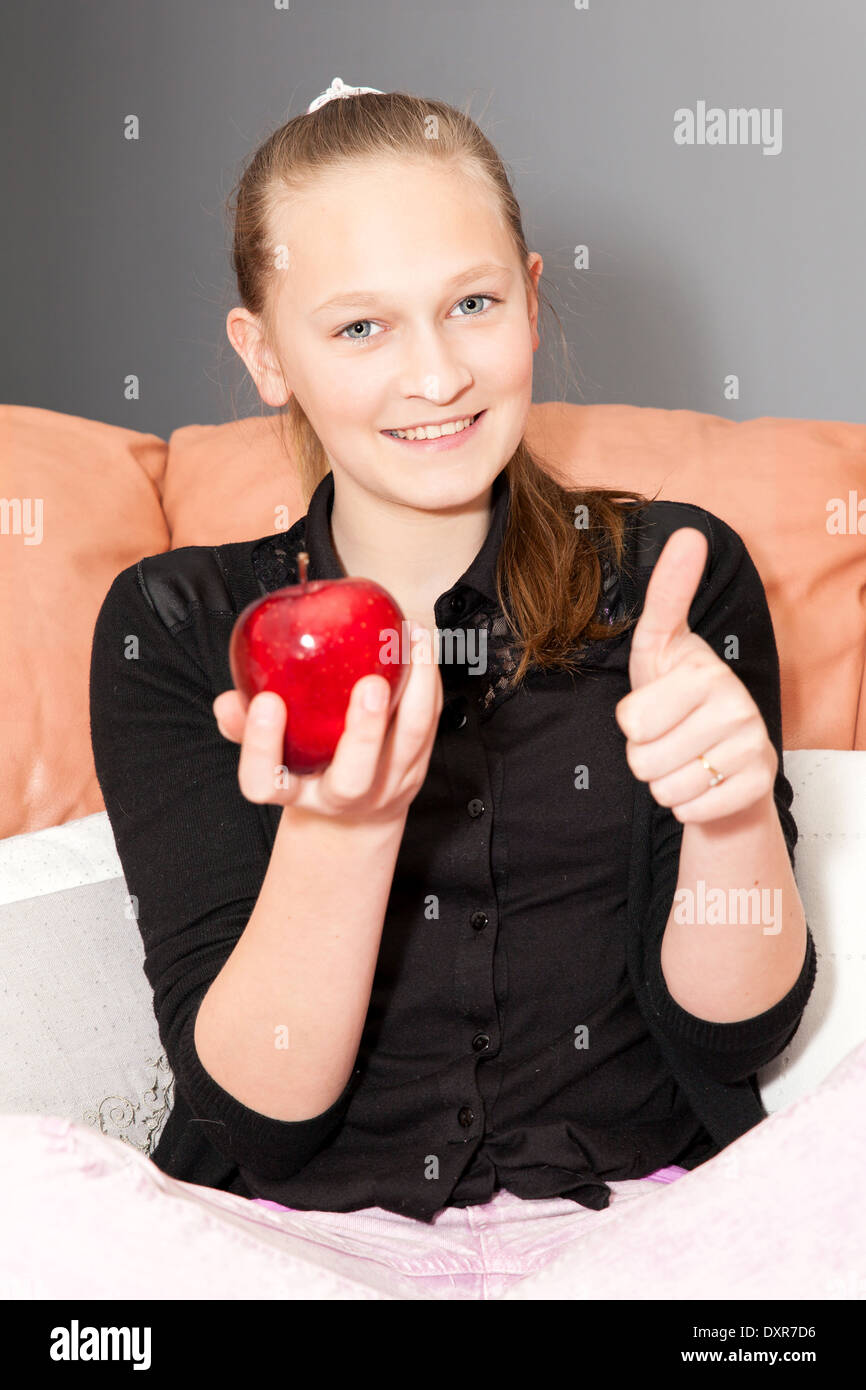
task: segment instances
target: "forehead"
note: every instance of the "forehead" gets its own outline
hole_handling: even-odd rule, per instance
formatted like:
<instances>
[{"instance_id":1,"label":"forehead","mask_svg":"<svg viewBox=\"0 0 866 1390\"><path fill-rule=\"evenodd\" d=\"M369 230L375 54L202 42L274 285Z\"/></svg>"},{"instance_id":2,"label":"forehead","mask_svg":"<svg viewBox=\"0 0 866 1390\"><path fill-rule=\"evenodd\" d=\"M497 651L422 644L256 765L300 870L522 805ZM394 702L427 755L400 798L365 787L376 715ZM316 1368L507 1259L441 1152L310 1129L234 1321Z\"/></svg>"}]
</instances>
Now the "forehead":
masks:
<instances>
[{"instance_id":1,"label":"forehead","mask_svg":"<svg viewBox=\"0 0 866 1390\"><path fill-rule=\"evenodd\" d=\"M269 220L272 242L288 248L293 293L316 302L344 289L390 287L403 280L407 290L420 282L434 284L474 264L489 261L511 266L517 263L516 251L493 192L458 167L405 160L375 160L339 167L318 173L298 194L288 192L275 201Z\"/></svg>"}]
</instances>

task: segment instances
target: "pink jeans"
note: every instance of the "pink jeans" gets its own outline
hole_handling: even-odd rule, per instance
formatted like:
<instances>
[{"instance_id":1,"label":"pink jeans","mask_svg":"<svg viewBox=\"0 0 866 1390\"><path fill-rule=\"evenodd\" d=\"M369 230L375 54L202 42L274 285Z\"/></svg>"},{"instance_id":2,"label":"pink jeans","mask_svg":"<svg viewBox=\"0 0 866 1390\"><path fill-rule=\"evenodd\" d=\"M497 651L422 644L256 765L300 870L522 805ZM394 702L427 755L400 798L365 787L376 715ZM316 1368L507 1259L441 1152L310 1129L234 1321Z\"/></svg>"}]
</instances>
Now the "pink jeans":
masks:
<instances>
[{"instance_id":1,"label":"pink jeans","mask_svg":"<svg viewBox=\"0 0 866 1390\"><path fill-rule=\"evenodd\" d=\"M691 1173L673 1166L641 1180L611 1182L611 1205L599 1213L562 1197L528 1202L501 1190L485 1205L445 1209L429 1224L374 1207L351 1213L294 1210L169 1178L138 1150L122 1140L56 1116L0 1115L0 1298L342 1300L473 1299L739 1299L743 1298L862 1299L866 1296L866 1204L863 1191L866 1150L866 1041L840 1062L819 1087L759 1124Z\"/></svg>"},{"instance_id":2,"label":"pink jeans","mask_svg":"<svg viewBox=\"0 0 866 1390\"><path fill-rule=\"evenodd\" d=\"M253 1204L285 1214L283 1229L308 1232L312 1238L351 1256L357 1262L382 1261L404 1282L386 1278L387 1288L400 1298L497 1299L515 1282L543 1267L559 1250L597 1223L601 1214L564 1198L526 1201L502 1189L487 1204L444 1208L429 1225L377 1207L346 1213L298 1211L264 1199L252 1199ZM688 1171L673 1164L639 1180L610 1182L612 1208L653 1192L659 1183L672 1183Z\"/></svg>"}]
</instances>

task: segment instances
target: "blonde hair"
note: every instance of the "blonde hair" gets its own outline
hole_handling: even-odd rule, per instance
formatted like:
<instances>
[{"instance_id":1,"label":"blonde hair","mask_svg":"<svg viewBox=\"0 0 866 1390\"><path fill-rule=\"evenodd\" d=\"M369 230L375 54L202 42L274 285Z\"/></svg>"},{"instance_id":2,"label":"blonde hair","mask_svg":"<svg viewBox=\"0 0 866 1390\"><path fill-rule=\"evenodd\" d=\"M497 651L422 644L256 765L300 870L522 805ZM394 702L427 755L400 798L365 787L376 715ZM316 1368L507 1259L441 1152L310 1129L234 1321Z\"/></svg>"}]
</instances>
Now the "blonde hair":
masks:
<instances>
[{"instance_id":1,"label":"blonde hair","mask_svg":"<svg viewBox=\"0 0 866 1390\"><path fill-rule=\"evenodd\" d=\"M302 192L312 177L366 160L405 158L451 168L475 180L481 195L494 201L512 238L529 289L528 255L519 206L499 155L472 118L445 103L400 92L340 97L288 120L267 138L248 161L227 203L233 219L232 256L240 303L260 319L267 341L273 342L273 306L277 271L273 258L273 216L279 204ZM511 683L520 684L529 668L577 670L580 654L588 643L618 636L631 625L631 614L614 623L596 620L603 584L602 556L607 555L616 567L624 563L624 532L627 513L642 509L651 500L639 493L598 487L576 488L540 463L523 438L506 464L510 493L509 516L497 564L497 594L520 655ZM294 393L280 419L291 430L286 452L298 470L306 503L330 468L324 448ZM580 507L589 524L580 528L574 519Z\"/></svg>"}]
</instances>

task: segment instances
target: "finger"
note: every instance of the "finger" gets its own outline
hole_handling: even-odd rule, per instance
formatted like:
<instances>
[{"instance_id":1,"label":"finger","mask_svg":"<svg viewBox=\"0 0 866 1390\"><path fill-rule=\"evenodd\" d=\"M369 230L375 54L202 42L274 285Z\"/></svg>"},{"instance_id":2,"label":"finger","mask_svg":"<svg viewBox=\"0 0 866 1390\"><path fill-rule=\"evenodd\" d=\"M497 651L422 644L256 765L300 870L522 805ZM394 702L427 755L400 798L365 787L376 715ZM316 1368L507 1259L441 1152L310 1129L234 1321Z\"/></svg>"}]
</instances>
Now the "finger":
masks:
<instances>
[{"instance_id":1,"label":"finger","mask_svg":"<svg viewBox=\"0 0 866 1390\"><path fill-rule=\"evenodd\" d=\"M400 776L412 765L427 741L435 735L436 724L444 699L440 671L431 634L425 629L413 629L410 672L390 730L384 751L389 766Z\"/></svg>"},{"instance_id":2,"label":"finger","mask_svg":"<svg viewBox=\"0 0 866 1390\"><path fill-rule=\"evenodd\" d=\"M727 816L737 814L751 806L763 795L772 796L772 787L768 793L766 786L766 776L759 767L751 764L738 772L727 776L723 782L711 787L688 800L679 803L671 808L672 816L683 823L706 823L723 820Z\"/></svg>"},{"instance_id":3,"label":"finger","mask_svg":"<svg viewBox=\"0 0 866 1390\"><path fill-rule=\"evenodd\" d=\"M706 536L695 528L683 527L674 532L668 539L650 576L640 621L649 632L662 637L672 637L687 626L689 610L700 582L707 556L708 546Z\"/></svg>"},{"instance_id":4,"label":"finger","mask_svg":"<svg viewBox=\"0 0 866 1390\"><path fill-rule=\"evenodd\" d=\"M697 761L709 748L717 746L720 741L735 738L745 739L752 756L758 741L751 731L753 722L736 703L709 700L694 709L681 721L659 737L645 741L627 740L626 757L633 774L641 780L648 782L661 779Z\"/></svg>"},{"instance_id":5,"label":"finger","mask_svg":"<svg viewBox=\"0 0 866 1390\"><path fill-rule=\"evenodd\" d=\"M372 786L379 760L384 732L387 722L390 697L390 685L382 675L361 678L353 687L347 712L345 727L337 744L333 758L323 774L322 796L338 808L366 795ZM378 707L371 709L367 703L367 694L380 696Z\"/></svg>"},{"instance_id":6,"label":"finger","mask_svg":"<svg viewBox=\"0 0 866 1390\"><path fill-rule=\"evenodd\" d=\"M242 741L246 720L246 711L238 691L233 689L223 692L214 699L212 706L213 712L220 732L229 740L238 743Z\"/></svg>"},{"instance_id":7,"label":"finger","mask_svg":"<svg viewBox=\"0 0 866 1390\"><path fill-rule=\"evenodd\" d=\"M401 695L385 734L380 752L378 767L380 786L396 793L404 786L407 777L423 754L426 745L435 736L436 724L442 703L442 687L437 662L432 658L433 644L426 629L415 627L410 634L411 642L409 672Z\"/></svg>"},{"instance_id":8,"label":"finger","mask_svg":"<svg viewBox=\"0 0 866 1390\"><path fill-rule=\"evenodd\" d=\"M249 705L238 766L238 777L241 790L247 799L257 804L264 804L274 799L277 788L277 769L283 766L283 741L287 714L284 700L274 692L264 691L255 696Z\"/></svg>"},{"instance_id":9,"label":"finger","mask_svg":"<svg viewBox=\"0 0 866 1390\"><path fill-rule=\"evenodd\" d=\"M703 742L697 752L691 752L685 756L681 753L670 762L670 770L661 775L654 773L648 777L641 776L640 780L646 781L654 798L661 806L674 807L700 796L709 790L720 789L723 783L712 786L710 773L701 760L701 754L714 770L722 774L724 783L740 773L754 774L769 782L769 770L766 758L756 755L754 734L750 728L744 727L717 742Z\"/></svg>"},{"instance_id":10,"label":"finger","mask_svg":"<svg viewBox=\"0 0 866 1390\"><path fill-rule=\"evenodd\" d=\"M684 659L663 675L657 676L648 684L627 694L615 707L615 715L619 726L629 739L641 743L658 739L675 728L692 713L708 701L716 679L723 673L731 674L715 655L709 660L697 653Z\"/></svg>"}]
</instances>

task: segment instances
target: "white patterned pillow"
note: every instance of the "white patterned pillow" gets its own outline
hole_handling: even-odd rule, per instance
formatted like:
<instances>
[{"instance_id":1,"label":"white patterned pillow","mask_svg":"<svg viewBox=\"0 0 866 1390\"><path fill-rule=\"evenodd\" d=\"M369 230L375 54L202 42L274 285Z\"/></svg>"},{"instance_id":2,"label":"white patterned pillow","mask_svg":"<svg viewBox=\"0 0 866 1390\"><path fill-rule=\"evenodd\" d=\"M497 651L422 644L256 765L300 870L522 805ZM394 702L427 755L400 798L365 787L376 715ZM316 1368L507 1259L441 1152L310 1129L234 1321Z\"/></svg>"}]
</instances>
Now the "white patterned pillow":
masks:
<instances>
[{"instance_id":1,"label":"white patterned pillow","mask_svg":"<svg viewBox=\"0 0 866 1390\"><path fill-rule=\"evenodd\" d=\"M771 1114L813 1089L866 1037L866 916L866 750L794 750L783 753L784 769L795 793L791 809L800 834L795 848L796 882L815 941L817 957L816 982L799 1028L788 1048L757 1075L765 1106Z\"/></svg>"},{"instance_id":2,"label":"white patterned pillow","mask_svg":"<svg viewBox=\"0 0 866 1390\"><path fill-rule=\"evenodd\" d=\"M87 1123L149 1155L155 1146L173 1102L173 1076L158 1036L151 989L143 970L143 946L133 917L127 914L127 891L107 814L103 812L50 829L0 840L0 1072L0 1112L51 1114Z\"/></svg>"}]
</instances>

